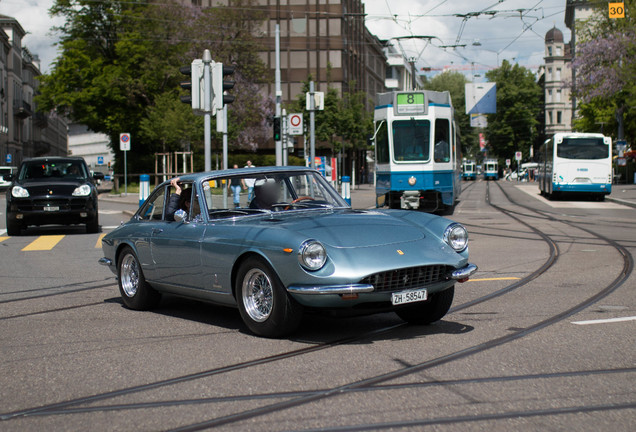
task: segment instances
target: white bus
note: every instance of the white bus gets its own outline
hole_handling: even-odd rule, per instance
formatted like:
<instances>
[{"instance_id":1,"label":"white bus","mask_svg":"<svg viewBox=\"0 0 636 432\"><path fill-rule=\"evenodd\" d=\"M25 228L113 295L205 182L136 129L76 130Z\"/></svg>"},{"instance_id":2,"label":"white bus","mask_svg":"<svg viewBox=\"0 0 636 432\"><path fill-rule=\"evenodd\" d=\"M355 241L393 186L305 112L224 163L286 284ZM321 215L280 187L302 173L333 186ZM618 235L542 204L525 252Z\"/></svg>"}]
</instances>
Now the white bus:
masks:
<instances>
[{"instance_id":1,"label":"white bus","mask_svg":"<svg viewBox=\"0 0 636 432\"><path fill-rule=\"evenodd\" d=\"M595 133L557 133L551 138L546 140L539 153L538 181L541 194L550 197L554 197L564 193L577 193L592 194L601 200L607 195L611 193L612 175L612 163L611 138Z\"/></svg>"}]
</instances>

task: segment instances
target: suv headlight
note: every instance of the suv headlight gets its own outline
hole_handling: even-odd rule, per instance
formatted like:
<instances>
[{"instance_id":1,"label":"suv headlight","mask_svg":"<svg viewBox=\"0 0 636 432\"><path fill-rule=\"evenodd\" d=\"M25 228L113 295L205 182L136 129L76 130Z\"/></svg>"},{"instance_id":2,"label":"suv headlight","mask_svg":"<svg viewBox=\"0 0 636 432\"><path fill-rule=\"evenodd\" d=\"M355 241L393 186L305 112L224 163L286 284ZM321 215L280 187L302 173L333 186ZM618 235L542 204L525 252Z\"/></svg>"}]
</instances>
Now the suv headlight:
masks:
<instances>
[{"instance_id":1,"label":"suv headlight","mask_svg":"<svg viewBox=\"0 0 636 432\"><path fill-rule=\"evenodd\" d=\"M24 198L29 197L29 193L28 190L20 186L15 186L14 185L11 191L12 196L16 198Z\"/></svg>"},{"instance_id":2,"label":"suv headlight","mask_svg":"<svg viewBox=\"0 0 636 432\"><path fill-rule=\"evenodd\" d=\"M323 267L326 261L327 255L324 246L316 240L307 240L301 244L298 255L299 261L302 267L311 271L316 271Z\"/></svg>"},{"instance_id":3,"label":"suv headlight","mask_svg":"<svg viewBox=\"0 0 636 432\"><path fill-rule=\"evenodd\" d=\"M85 184L75 188L75 189L72 194L74 196L87 196L91 194L91 189L89 185Z\"/></svg>"},{"instance_id":4,"label":"suv headlight","mask_svg":"<svg viewBox=\"0 0 636 432\"><path fill-rule=\"evenodd\" d=\"M468 245L468 234L465 228L461 224L455 223L448 226L445 231L443 235L443 240L449 245L457 252L461 252L465 250Z\"/></svg>"}]
</instances>

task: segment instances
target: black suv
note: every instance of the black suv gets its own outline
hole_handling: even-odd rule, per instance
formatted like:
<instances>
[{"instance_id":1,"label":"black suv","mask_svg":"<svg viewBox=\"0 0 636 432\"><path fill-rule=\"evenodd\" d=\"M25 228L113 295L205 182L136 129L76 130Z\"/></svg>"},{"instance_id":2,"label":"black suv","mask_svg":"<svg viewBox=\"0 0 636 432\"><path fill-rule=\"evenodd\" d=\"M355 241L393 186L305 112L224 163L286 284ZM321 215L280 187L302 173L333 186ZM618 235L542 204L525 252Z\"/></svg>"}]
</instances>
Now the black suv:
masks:
<instances>
[{"instance_id":1,"label":"black suv","mask_svg":"<svg viewBox=\"0 0 636 432\"><path fill-rule=\"evenodd\" d=\"M91 233L99 232L97 190L84 159L80 157L43 157L25 160L15 175L9 176L12 183L7 191L7 205L6 220L7 234L11 236L19 235L22 229L30 225L63 224L86 224L86 232Z\"/></svg>"}]
</instances>

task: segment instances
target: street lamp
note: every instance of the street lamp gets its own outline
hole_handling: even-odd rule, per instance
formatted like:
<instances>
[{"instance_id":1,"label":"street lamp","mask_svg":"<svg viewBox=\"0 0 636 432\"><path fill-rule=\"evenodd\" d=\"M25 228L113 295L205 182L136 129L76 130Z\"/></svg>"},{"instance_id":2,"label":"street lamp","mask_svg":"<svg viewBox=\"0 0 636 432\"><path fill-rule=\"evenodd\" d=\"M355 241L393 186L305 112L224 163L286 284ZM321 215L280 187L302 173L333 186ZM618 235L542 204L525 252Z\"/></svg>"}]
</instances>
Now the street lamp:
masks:
<instances>
[{"instance_id":1,"label":"street lamp","mask_svg":"<svg viewBox=\"0 0 636 432\"><path fill-rule=\"evenodd\" d=\"M481 47L480 49L486 51L491 52L496 54L497 62L497 67L499 67L499 56L500 52L499 51L487 49L482 47L481 42L477 39L472 44L472 46L479 47Z\"/></svg>"}]
</instances>

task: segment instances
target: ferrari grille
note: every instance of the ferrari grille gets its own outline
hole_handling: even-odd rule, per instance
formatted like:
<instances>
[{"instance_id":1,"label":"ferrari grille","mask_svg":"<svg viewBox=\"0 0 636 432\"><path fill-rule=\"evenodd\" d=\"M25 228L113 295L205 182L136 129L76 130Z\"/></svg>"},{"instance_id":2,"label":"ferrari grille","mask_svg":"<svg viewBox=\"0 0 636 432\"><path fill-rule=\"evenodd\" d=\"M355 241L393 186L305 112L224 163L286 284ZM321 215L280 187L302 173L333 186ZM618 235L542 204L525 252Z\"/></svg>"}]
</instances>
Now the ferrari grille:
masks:
<instances>
[{"instance_id":1,"label":"ferrari grille","mask_svg":"<svg viewBox=\"0 0 636 432\"><path fill-rule=\"evenodd\" d=\"M376 292L390 292L399 291L407 289L424 288L431 285L448 280L447 276L453 269L448 266L438 265L428 266L414 267L387 271L374 274L366 277L359 282L363 284L370 284L374 286Z\"/></svg>"}]
</instances>

